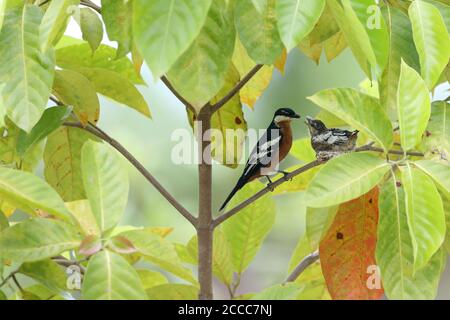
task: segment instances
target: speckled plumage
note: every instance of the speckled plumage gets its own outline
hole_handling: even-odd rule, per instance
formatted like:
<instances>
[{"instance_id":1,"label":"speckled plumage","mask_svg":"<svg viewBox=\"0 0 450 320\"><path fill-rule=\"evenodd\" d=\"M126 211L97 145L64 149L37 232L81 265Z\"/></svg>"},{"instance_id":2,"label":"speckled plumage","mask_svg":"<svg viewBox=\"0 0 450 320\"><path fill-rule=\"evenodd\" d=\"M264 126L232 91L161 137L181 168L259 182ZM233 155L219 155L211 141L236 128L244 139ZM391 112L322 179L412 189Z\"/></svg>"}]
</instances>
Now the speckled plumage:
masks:
<instances>
[{"instance_id":1,"label":"speckled plumage","mask_svg":"<svg viewBox=\"0 0 450 320\"><path fill-rule=\"evenodd\" d=\"M353 131L343 130L335 128L327 128L322 121L307 117L306 124L307 122L311 136L311 144L316 153L317 158L321 160L327 160L340 154L354 150L358 135L358 130Z\"/></svg>"}]
</instances>

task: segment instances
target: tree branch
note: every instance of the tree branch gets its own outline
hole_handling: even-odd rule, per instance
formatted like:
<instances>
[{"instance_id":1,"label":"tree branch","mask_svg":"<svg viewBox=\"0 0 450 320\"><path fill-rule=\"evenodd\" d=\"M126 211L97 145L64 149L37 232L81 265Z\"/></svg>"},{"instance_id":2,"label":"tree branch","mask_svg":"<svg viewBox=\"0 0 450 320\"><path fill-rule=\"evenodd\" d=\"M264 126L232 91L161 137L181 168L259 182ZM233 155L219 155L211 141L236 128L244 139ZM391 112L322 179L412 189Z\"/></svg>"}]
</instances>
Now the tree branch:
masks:
<instances>
[{"instance_id":1,"label":"tree branch","mask_svg":"<svg viewBox=\"0 0 450 320\"><path fill-rule=\"evenodd\" d=\"M266 194L272 191L279 186L284 183L290 180L296 176L311 169L327 162L329 160L315 160L297 169L269 185L238 205L227 212L223 214L216 218L213 222L213 227L216 227L225 221ZM383 148L373 147L373 143L368 144L357 148L353 151L355 152L372 151L381 153L385 152ZM424 156L424 154L419 152L406 152L394 150L388 150L388 153L393 154L413 156Z\"/></svg>"},{"instance_id":2,"label":"tree branch","mask_svg":"<svg viewBox=\"0 0 450 320\"><path fill-rule=\"evenodd\" d=\"M249 72L244 78L242 78L240 82L236 84L236 86L225 96L222 99L212 106L211 110L211 114L217 111L238 93L264 65L260 65L257 65L251 70Z\"/></svg>"},{"instance_id":3,"label":"tree branch","mask_svg":"<svg viewBox=\"0 0 450 320\"><path fill-rule=\"evenodd\" d=\"M297 266L287 278L284 283L293 282L305 271L306 267L307 268L319 259L319 251L315 251L304 258Z\"/></svg>"},{"instance_id":4,"label":"tree branch","mask_svg":"<svg viewBox=\"0 0 450 320\"><path fill-rule=\"evenodd\" d=\"M80 123L76 123L66 122L63 126L78 128L86 131L103 140L112 146L128 160L147 180L149 182L162 194L173 207L195 227L198 220L183 206L168 192L148 170L124 147L118 142L92 123L90 123L85 127Z\"/></svg>"},{"instance_id":5,"label":"tree branch","mask_svg":"<svg viewBox=\"0 0 450 320\"><path fill-rule=\"evenodd\" d=\"M237 213L257 200L266 194L273 191L277 187L293 178L298 175L320 165L326 162L325 161L315 160L297 169L283 177L275 181L258 192L232 209L218 217L213 221L213 227L216 227Z\"/></svg>"},{"instance_id":6,"label":"tree branch","mask_svg":"<svg viewBox=\"0 0 450 320\"><path fill-rule=\"evenodd\" d=\"M213 300L213 231L212 224L213 220L212 209L212 175L211 156L210 152L206 152L210 144L211 139L210 135L211 121L210 105L208 104L199 112L198 120L201 124L197 139L199 143L199 156L200 162L198 166L199 186L199 210L197 228L198 250L198 280L200 285L199 296L200 300Z\"/></svg>"},{"instance_id":7,"label":"tree branch","mask_svg":"<svg viewBox=\"0 0 450 320\"><path fill-rule=\"evenodd\" d=\"M89 0L82 0L80 3L80 4L90 8L94 10L98 13L101 14L101 7L100 7L94 3Z\"/></svg>"},{"instance_id":8,"label":"tree branch","mask_svg":"<svg viewBox=\"0 0 450 320\"><path fill-rule=\"evenodd\" d=\"M161 80L172 93L172 94L190 110L195 114L196 112L195 108L180 94L176 91L176 90L172 85L166 76L162 76L161 79Z\"/></svg>"}]
</instances>

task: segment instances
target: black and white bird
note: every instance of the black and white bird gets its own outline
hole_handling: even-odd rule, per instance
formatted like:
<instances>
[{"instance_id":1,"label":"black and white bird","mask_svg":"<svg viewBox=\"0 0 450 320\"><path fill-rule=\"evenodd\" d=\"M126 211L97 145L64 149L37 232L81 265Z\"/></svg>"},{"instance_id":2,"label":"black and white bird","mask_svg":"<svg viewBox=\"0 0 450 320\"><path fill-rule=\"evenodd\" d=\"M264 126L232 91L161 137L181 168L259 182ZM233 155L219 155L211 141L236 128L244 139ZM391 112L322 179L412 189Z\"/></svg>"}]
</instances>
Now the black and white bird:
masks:
<instances>
[{"instance_id":1,"label":"black and white bird","mask_svg":"<svg viewBox=\"0 0 450 320\"><path fill-rule=\"evenodd\" d=\"M317 159L325 161L328 160L337 155L348 152L353 151L355 148L358 136L358 130L353 131L343 130L335 128L327 128L322 121L306 116L306 123L309 129L311 137L311 144L316 153Z\"/></svg>"},{"instance_id":2,"label":"black and white bird","mask_svg":"<svg viewBox=\"0 0 450 320\"><path fill-rule=\"evenodd\" d=\"M286 175L286 172L278 170L278 165L288 154L291 148L293 137L290 123L292 119L298 119L301 117L295 111L289 108L280 108L275 113L272 121L269 126L252 151L246 164L243 173L235 186L219 210L223 210L227 204L235 194L239 190L247 183L257 178L265 176L271 184L269 175L278 172Z\"/></svg>"}]
</instances>

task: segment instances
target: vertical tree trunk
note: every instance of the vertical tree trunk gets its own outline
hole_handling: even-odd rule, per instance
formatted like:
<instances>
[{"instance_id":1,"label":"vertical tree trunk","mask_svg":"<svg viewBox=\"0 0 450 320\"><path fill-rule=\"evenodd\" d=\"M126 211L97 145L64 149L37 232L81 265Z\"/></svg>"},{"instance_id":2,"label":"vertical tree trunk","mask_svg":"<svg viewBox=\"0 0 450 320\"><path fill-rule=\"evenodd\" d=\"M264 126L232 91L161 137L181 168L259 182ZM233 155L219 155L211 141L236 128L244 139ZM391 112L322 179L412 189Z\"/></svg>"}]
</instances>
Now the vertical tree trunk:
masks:
<instances>
[{"instance_id":1,"label":"vertical tree trunk","mask_svg":"<svg viewBox=\"0 0 450 320\"><path fill-rule=\"evenodd\" d=\"M212 215L212 172L210 156L210 151L206 155L205 152L210 143L210 138L208 132L211 126L211 113L210 106L208 105L203 108L198 117L199 124L198 139L201 145L199 152L201 151L199 169L199 213L197 229L198 243L198 276L200 287L199 300L209 300L213 299L213 291L212 282L213 278L212 271L212 256L213 238Z\"/></svg>"}]
</instances>

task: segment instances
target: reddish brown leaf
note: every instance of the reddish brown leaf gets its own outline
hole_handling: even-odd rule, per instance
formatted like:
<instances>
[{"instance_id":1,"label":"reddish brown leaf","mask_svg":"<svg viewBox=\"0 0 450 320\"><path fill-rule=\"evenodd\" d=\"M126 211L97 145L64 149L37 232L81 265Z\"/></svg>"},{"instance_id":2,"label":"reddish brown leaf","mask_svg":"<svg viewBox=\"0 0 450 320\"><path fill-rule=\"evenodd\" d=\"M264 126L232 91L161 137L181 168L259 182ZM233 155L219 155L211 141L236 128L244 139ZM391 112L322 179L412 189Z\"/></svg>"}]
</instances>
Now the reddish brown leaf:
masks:
<instances>
[{"instance_id":1,"label":"reddish brown leaf","mask_svg":"<svg viewBox=\"0 0 450 320\"><path fill-rule=\"evenodd\" d=\"M379 299L384 294L378 275L374 275L376 269L375 253L377 234L378 212L378 191L377 187L359 198L340 205L334 221L319 247L322 269L330 295L333 299L340 300L353 299L358 300ZM372 280L378 276L378 281Z\"/></svg>"}]
</instances>

